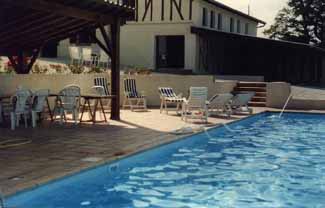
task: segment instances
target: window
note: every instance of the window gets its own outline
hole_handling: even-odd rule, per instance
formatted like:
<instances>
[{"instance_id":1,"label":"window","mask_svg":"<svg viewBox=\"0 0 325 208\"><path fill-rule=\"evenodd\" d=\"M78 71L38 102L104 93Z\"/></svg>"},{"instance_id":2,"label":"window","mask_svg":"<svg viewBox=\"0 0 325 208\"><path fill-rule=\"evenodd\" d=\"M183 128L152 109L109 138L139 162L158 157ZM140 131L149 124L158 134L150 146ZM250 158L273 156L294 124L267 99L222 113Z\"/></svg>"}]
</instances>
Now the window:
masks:
<instances>
[{"instance_id":1,"label":"window","mask_svg":"<svg viewBox=\"0 0 325 208\"><path fill-rule=\"evenodd\" d=\"M210 26L211 28L215 28L215 13L216 12L212 11L210 13Z\"/></svg>"},{"instance_id":2,"label":"window","mask_svg":"<svg viewBox=\"0 0 325 208\"><path fill-rule=\"evenodd\" d=\"M230 18L230 32L234 32L234 19L232 18Z\"/></svg>"},{"instance_id":3,"label":"window","mask_svg":"<svg viewBox=\"0 0 325 208\"><path fill-rule=\"evenodd\" d=\"M88 31L83 31L74 36L73 35L70 39L70 43L72 44L81 45L89 45L93 43L95 43L93 39L91 39L93 38L91 37L96 35L96 30L90 30ZM92 36L91 35L92 33Z\"/></svg>"},{"instance_id":4,"label":"window","mask_svg":"<svg viewBox=\"0 0 325 208\"><path fill-rule=\"evenodd\" d=\"M245 26L245 34L248 35L249 33L249 23L246 23Z\"/></svg>"},{"instance_id":5,"label":"window","mask_svg":"<svg viewBox=\"0 0 325 208\"><path fill-rule=\"evenodd\" d=\"M241 33L241 21L239 20L237 20L237 33Z\"/></svg>"},{"instance_id":6,"label":"window","mask_svg":"<svg viewBox=\"0 0 325 208\"><path fill-rule=\"evenodd\" d=\"M207 26L207 9L205 8L203 8L202 20L202 24L203 26Z\"/></svg>"},{"instance_id":7,"label":"window","mask_svg":"<svg viewBox=\"0 0 325 208\"><path fill-rule=\"evenodd\" d=\"M223 25L222 24L223 20L222 15L220 12L218 15L218 30L222 30Z\"/></svg>"}]
</instances>

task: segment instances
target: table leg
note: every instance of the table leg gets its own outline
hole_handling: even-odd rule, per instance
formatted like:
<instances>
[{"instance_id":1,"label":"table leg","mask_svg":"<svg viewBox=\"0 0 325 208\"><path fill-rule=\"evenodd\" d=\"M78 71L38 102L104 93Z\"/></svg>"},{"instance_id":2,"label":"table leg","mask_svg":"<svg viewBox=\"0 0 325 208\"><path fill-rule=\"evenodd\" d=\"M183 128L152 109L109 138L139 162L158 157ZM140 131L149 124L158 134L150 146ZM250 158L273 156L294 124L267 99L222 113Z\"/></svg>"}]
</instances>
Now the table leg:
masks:
<instances>
[{"instance_id":1,"label":"table leg","mask_svg":"<svg viewBox=\"0 0 325 208\"><path fill-rule=\"evenodd\" d=\"M102 113L103 113L105 122L107 122L107 119L105 113L104 107L102 101L101 97L99 100L99 101Z\"/></svg>"},{"instance_id":2,"label":"table leg","mask_svg":"<svg viewBox=\"0 0 325 208\"><path fill-rule=\"evenodd\" d=\"M54 121L53 115L51 110L48 98L46 98L47 105L48 111L49 114L52 122Z\"/></svg>"},{"instance_id":3,"label":"table leg","mask_svg":"<svg viewBox=\"0 0 325 208\"><path fill-rule=\"evenodd\" d=\"M93 116L92 120L93 118L93 122L95 125L96 121L96 114L98 106L98 99L96 99L95 102Z\"/></svg>"},{"instance_id":4,"label":"table leg","mask_svg":"<svg viewBox=\"0 0 325 208\"><path fill-rule=\"evenodd\" d=\"M87 101L88 105L89 111L91 118L90 120L93 120L94 115L92 111L91 110L90 100Z\"/></svg>"},{"instance_id":5,"label":"table leg","mask_svg":"<svg viewBox=\"0 0 325 208\"><path fill-rule=\"evenodd\" d=\"M87 99L84 99L84 101L81 107L83 107L80 109L82 109L81 113L80 122L82 122L83 117L84 113L87 103Z\"/></svg>"}]
</instances>

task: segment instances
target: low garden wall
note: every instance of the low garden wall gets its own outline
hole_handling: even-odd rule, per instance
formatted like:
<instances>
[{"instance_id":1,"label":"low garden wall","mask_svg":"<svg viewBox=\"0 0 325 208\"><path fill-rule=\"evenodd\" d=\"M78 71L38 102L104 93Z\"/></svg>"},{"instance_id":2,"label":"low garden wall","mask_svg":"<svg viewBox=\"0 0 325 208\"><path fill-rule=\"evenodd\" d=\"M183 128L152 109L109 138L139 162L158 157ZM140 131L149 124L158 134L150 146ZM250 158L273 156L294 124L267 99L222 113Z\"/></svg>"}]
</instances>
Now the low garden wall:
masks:
<instances>
[{"instance_id":1,"label":"low garden wall","mask_svg":"<svg viewBox=\"0 0 325 208\"><path fill-rule=\"evenodd\" d=\"M137 81L137 87L139 92L143 91L147 97L149 107L150 106L160 106L160 100L158 92L158 87L173 87L176 93L183 93L184 97L188 95L188 91L191 86L204 86L209 88L209 97L210 97L217 93L226 93L231 92L238 82L234 81L215 80L213 76L207 76L189 75L185 76L181 75L157 74L152 74L150 75L139 75L133 76ZM57 93L66 86L72 84L81 86L82 93L89 93L94 82L94 78L100 76L105 76L109 79L109 74L74 74L54 75L32 74L30 75L0 75L0 94L13 94L19 86L33 90L44 89L50 89L52 93ZM123 101L123 79L127 77L126 75L121 75L121 104Z\"/></svg>"},{"instance_id":2,"label":"low garden wall","mask_svg":"<svg viewBox=\"0 0 325 208\"><path fill-rule=\"evenodd\" d=\"M173 87L176 93L183 93L183 96L188 96L190 86L204 86L208 88L209 98L218 93L227 93L232 92L238 81L219 79L215 80L214 76L204 75L182 75L160 74L153 74L149 75L139 75L131 76L137 80L138 91L143 91L147 97L148 105L156 107L160 105L160 100L158 92L158 87ZM103 74L64 74L46 75L42 74L20 75L0 75L0 95L13 94L18 87L21 86L32 90L45 89L50 89L52 93L57 93L66 86L72 84L78 85L82 88L82 93L90 93L94 82L94 78L100 76L105 76L110 81L109 74L105 73ZM291 87L290 84L281 82L273 82L271 83L267 83L267 107L276 108L282 108L290 94L294 94L293 99L289 102L288 109L325 110L325 99L315 99L315 92L309 93L314 97L299 97L298 94L302 94L301 92L297 93L294 87ZM121 104L123 101L123 79L127 77L127 75L121 75ZM304 92L303 94L309 94Z\"/></svg>"}]
</instances>

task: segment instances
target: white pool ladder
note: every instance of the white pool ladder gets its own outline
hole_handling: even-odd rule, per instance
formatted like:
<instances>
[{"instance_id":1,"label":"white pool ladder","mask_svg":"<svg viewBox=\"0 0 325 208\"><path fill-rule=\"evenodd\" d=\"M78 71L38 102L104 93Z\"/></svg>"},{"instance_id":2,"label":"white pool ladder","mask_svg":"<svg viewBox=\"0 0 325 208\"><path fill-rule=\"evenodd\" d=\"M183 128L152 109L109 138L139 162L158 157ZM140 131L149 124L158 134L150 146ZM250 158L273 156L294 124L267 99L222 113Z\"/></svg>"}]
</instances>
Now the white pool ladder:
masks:
<instances>
[{"instance_id":1,"label":"white pool ladder","mask_svg":"<svg viewBox=\"0 0 325 208\"><path fill-rule=\"evenodd\" d=\"M293 96L292 92L288 97L281 112L279 115L279 118L281 118L290 101Z\"/></svg>"}]
</instances>

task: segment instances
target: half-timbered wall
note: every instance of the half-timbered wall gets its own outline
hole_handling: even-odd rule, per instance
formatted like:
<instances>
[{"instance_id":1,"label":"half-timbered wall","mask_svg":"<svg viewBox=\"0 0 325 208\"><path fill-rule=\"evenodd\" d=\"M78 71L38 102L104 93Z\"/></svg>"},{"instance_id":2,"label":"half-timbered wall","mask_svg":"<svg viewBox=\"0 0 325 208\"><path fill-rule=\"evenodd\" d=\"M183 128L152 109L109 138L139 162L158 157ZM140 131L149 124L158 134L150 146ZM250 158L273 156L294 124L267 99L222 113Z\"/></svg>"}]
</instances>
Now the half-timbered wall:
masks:
<instances>
[{"instance_id":1,"label":"half-timbered wall","mask_svg":"<svg viewBox=\"0 0 325 208\"><path fill-rule=\"evenodd\" d=\"M136 18L137 22L170 22L191 21L193 18L193 13L192 13L194 6L194 0L135 0L136 8Z\"/></svg>"}]
</instances>

